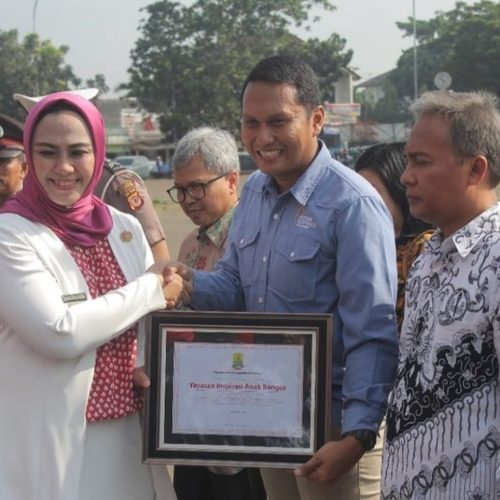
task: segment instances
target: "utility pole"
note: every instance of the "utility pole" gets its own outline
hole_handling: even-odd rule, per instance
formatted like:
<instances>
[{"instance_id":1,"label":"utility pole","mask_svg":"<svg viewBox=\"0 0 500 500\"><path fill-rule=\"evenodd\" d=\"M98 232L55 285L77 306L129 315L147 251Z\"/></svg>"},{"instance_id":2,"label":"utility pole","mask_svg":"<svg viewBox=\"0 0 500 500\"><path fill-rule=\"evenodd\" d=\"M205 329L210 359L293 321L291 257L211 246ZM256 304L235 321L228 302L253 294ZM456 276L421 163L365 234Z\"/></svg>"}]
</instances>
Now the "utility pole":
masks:
<instances>
[{"instance_id":1,"label":"utility pole","mask_svg":"<svg viewBox=\"0 0 500 500\"><path fill-rule=\"evenodd\" d=\"M416 101L418 97L418 77L417 54L417 40L416 17L416 0L413 0L413 69L414 91L414 100Z\"/></svg>"},{"instance_id":2,"label":"utility pole","mask_svg":"<svg viewBox=\"0 0 500 500\"><path fill-rule=\"evenodd\" d=\"M39 94L40 92L40 86L39 65L37 60L35 60L36 69L35 88L35 95ZM32 16L32 33L36 35L36 16L38 1L40 0L35 0L34 2Z\"/></svg>"},{"instance_id":3,"label":"utility pole","mask_svg":"<svg viewBox=\"0 0 500 500\"><path fill-rule=\"evenodd\" d=\"M32 32L36 34L36 13L38 2L40 0L35 0L34 3L32 17Z\"/></svg>"}]
</instances>

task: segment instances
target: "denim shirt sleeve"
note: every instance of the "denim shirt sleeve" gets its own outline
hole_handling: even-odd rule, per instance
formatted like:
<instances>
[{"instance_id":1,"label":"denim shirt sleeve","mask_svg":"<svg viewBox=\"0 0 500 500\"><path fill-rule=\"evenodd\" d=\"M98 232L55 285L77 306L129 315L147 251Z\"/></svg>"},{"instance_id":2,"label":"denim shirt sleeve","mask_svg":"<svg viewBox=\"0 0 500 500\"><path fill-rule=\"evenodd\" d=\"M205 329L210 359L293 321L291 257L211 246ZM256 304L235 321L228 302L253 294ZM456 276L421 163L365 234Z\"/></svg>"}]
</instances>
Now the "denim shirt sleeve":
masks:
<instances>
[{"instance_id":1,"label":"denim shirt sleeve","mask_svg":"<svg viewBox=\"0 0 500 500\"><path fill-rule=\"evenodd\" d=\"M358 429L369 429L376 430L385 412L388 395L395 379L398 351L396 320L394 307L396 294L396 263L394 231L392 221L381 201L369 196L364 196L350 204L336 220L335 234L338 241L336 279L339 295L336 324L339 320L342 325L344 349L344 377L342 386L343 406L342 432Z\"/></svg>"}]
</instances>

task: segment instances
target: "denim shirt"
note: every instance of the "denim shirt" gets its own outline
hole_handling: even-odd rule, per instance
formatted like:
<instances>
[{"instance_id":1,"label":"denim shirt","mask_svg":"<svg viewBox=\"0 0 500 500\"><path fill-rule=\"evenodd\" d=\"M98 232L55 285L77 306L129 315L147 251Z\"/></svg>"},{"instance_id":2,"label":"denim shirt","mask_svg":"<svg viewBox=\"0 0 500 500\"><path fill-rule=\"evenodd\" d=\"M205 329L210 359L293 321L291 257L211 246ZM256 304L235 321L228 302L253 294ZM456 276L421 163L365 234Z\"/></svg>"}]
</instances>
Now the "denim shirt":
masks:
<instances>
[{"instance_id":1,"label":"denim shirt","mask_svg":"<svg viewBox=\"0 0 500 500\"><path fill-rule=\"evenodd\" d=\"M211 273L196 270L191 306L200 309L285 313L333 313L332 424L345 432L356 429L376 430L384 414L388 395L394 380L397 361L397 329L394 309L397 283L394 228L391 217L379 195L366 181L350 169L332 159L325 145L321 143L321 148L314 160L288 192L280 193L272 177L257 171L246 182L231 228L226 253Z\"/></svg>"}]
</instances>

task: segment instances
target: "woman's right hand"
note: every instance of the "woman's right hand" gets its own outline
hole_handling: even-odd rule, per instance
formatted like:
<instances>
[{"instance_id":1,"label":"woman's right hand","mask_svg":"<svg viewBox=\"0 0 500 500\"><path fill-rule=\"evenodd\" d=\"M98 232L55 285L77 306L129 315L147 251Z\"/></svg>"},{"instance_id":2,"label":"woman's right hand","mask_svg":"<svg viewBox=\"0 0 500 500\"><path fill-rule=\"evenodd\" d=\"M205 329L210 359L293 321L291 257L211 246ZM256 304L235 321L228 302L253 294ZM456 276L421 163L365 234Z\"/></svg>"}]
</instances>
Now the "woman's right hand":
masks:
<instances>
[{"instance_id":1,"label":"woman's right hand","mask_svg":"<svg viewBox=\"0 0 500 500\"><path fill-rule=\"evenodd\" d=\"M163 291L166 302L166 309L173 309L183 301L186 303L184 299L190 296L191 288L190 283L185 283L181 275L188 274L187 272L188 268L182 264L170 261L162 261L154 264L147 270L156 274Z\"/></svg>"},{"instance_id":2,"label":"woman's right hand","mask_svg":"<svg viewBox=\"0 0 500 500\"><path fill-rule=\"evenodd\" d=\"M181 303L183 288L183 280L177 272L172 272L171 277L164 278L164 284L162 288L166 302L166 309L173 309Z\"/></svg>"}]
</instances>

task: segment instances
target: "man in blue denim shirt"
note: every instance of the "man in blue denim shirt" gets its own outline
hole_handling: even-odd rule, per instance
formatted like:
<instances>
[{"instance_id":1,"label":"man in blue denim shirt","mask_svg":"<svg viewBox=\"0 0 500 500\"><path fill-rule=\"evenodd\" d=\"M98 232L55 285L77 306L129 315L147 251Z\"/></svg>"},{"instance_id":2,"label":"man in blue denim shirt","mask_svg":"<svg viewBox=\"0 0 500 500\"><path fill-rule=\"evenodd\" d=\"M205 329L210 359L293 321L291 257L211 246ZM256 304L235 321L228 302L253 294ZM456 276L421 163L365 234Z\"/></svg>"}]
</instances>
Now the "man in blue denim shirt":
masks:
<instances>
[{"instance_id":1,"label":"man in blue denim shirt","mask_svg":"<svg viewBox=\"0 0 500 500\"><path fill-rule=\"evenodd\" d=\"M189 289L192 285L191 306L196 309L304 313L332 313L334 318L332 399L333 403L332 426L338 432L337 441L328 442L305 464L292 475L282 470L263 470L264 483L270 500L330 499L379 498L380 460L377 456L370 472L376 479L366 486L359 474L361 456L374 447L377 430L385 412L387 397L393 383L397 358L397 338L394 308L396 289L396 261L392 220L384 204L373 188L353 171L332 159L325 145L317 139L324 122L317 77L309 66L294 58L275 56L263 60L253 69L243 85L241 135L243 143L259 168L246 182L229 236L230 240L225 255L212 273L182 270Z\"/></svg>"}]
</instances>

